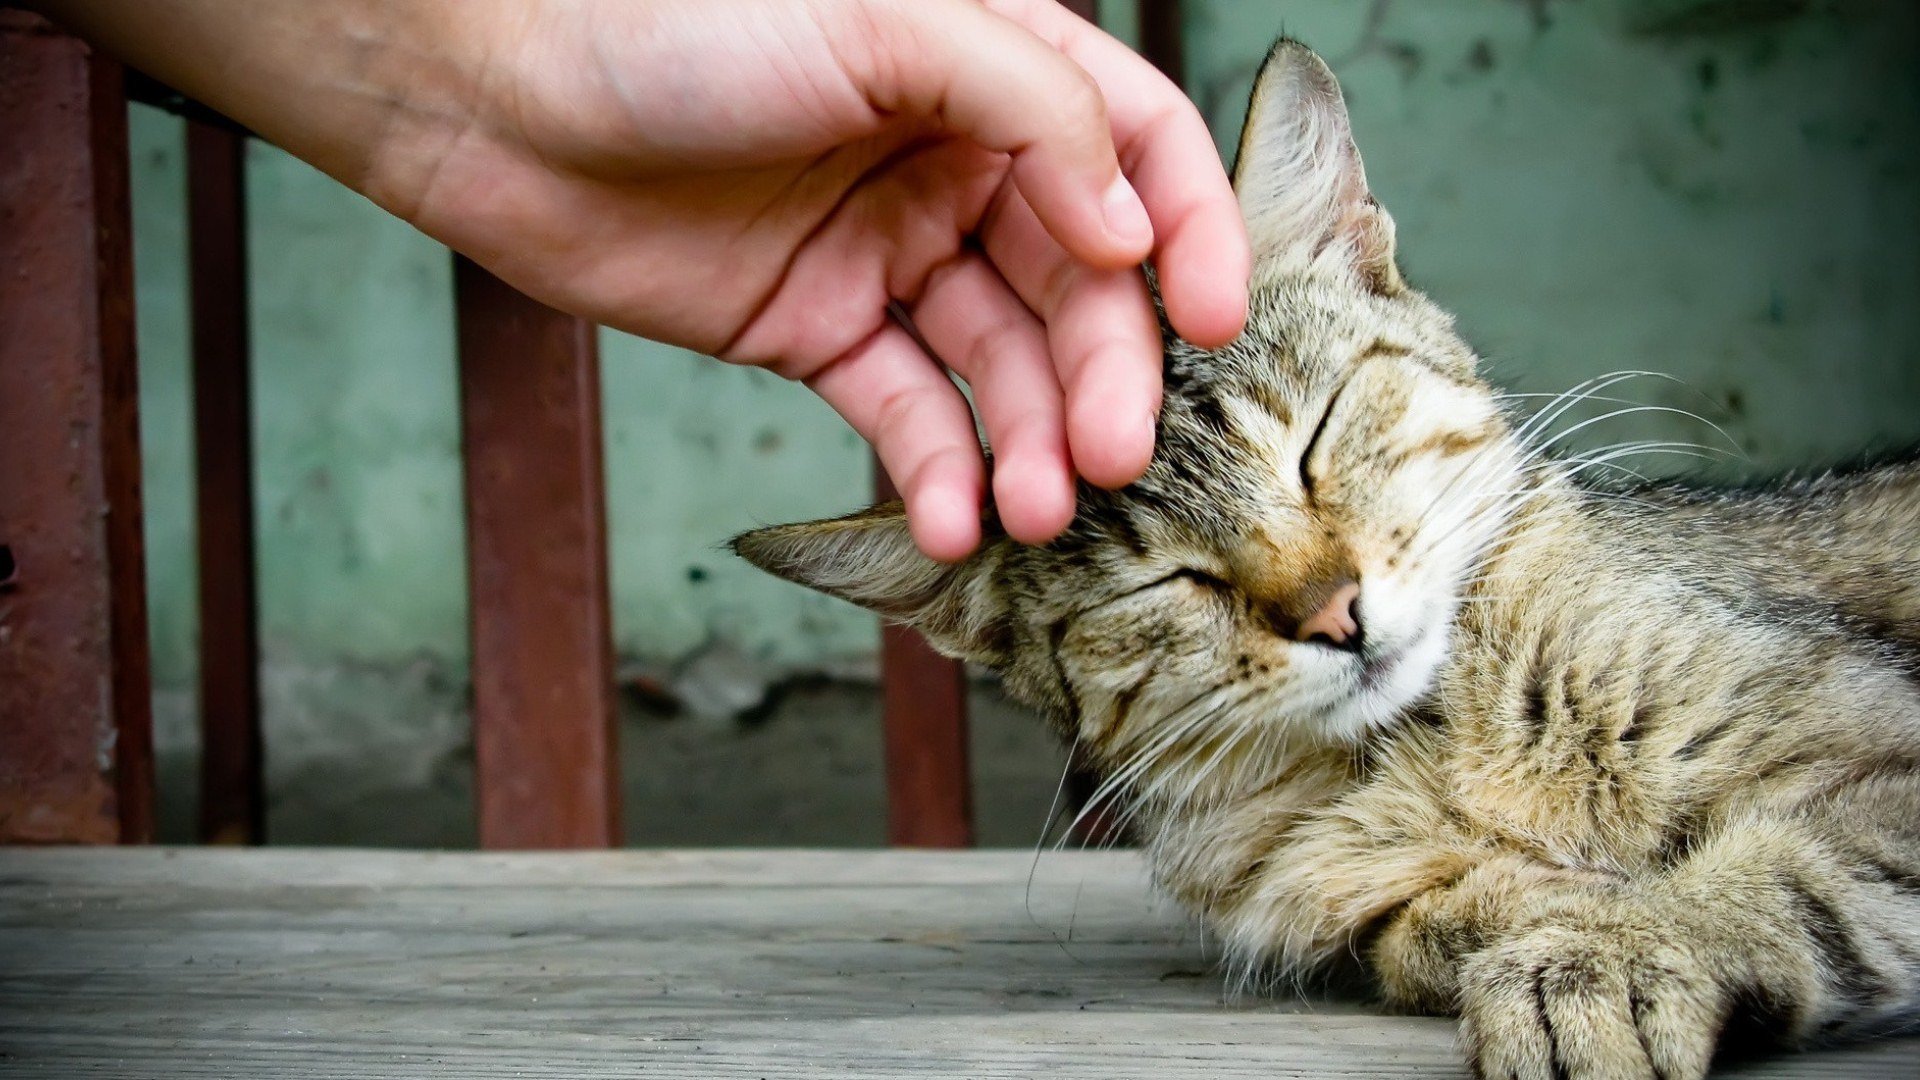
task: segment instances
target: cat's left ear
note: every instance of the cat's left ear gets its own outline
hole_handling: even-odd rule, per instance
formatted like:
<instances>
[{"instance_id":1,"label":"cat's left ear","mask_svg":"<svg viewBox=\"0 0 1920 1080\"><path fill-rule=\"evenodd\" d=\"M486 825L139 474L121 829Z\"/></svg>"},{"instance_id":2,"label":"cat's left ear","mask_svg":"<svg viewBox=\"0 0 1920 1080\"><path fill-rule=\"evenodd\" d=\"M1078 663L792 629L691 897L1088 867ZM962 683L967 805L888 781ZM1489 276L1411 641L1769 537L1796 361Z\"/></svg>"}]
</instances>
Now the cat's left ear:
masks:
<instances>
[{"instance_id":1,"label":"cat's left ear","mask_svg":"<svg viewBox=\"0 0 1920 1080\"><path fill-rule=\"evenodd\" d=\"M992 572L1009 540L990 533L980 550L957 564L942 564L924 556L912 541L902 503L894 500L841 518L764 528L735 537L732 550L768 573L870 609L888 620L917 628L942 654L989 665L1005 662L1007 607Z\"/></svg>"},{"instance_id":2,"label":"cat's left ear","mask_svg":"<svg viewBox=\"0 0 1920 1080\"><path fill-rule=\"evenodd\" d=\"M1306 46L1284 38L1272 48L1257 77L1232 177L1254 248L1257 273L1300 273L1326 265L1355 272L1367 287L1387 295L1406 288L1394 260L1394 223L1369 191L1340 86L1328 66Z\"/></svg>"}]
</instances>

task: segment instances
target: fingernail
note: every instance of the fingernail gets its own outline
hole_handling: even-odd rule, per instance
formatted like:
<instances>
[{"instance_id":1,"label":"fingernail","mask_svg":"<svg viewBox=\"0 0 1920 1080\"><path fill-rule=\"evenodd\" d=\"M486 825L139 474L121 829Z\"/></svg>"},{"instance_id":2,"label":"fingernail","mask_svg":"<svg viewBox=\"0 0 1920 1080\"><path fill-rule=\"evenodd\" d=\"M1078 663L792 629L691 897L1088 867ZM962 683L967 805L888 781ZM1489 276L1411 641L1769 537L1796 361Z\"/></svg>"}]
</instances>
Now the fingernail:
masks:
<instances>
[{"instance_id":1,"label":"fingernail","mask_svg":"<svg viewBox=\"0 0 1920 1080\"><path fill-rule=\"evenodd\" d=\"M1144 445L1145 455L1139 462L1139 468L1143 472L1151 460L1157 437L1157 414L1148 411L1144 416L1138 429L1140 439Z\"/></svg>"},{"instance_id":2,"label":"fingernail","mask_svg":"<svg viewBox=\"0 0 1920 1080\"><path fill-rule=\"evenodd\" d=\"M1152 242L1152 225L1145 209L1134 190L1123 176L1116 176L1103 195L1103 211L1106 227L1112 237L1127 246L1144 246Z\"/></svg>"}]
</instances>

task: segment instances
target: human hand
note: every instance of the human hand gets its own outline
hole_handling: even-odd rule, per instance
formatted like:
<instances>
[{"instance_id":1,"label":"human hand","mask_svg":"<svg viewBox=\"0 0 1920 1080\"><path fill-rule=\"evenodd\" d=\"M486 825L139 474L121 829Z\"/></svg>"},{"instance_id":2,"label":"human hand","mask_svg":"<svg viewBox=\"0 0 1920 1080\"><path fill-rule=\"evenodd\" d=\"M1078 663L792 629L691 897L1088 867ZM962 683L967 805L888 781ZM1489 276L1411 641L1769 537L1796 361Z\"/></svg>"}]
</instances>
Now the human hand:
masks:
<instances>
[{"instance_id":1,"label":"human hand","mask_svg":"<svg viewBox=\"0 0 1920 1080\"><path fill-rule=\"evenodd\" d=\"M1231 190L1200 116L1169 81L1117 42L1049 0L497 0L309 5L292 0L149 0L146 8L175 8L169 34L186 37L201 17L224 65L143 60L139 41L118 42L134 61L242 120L543 302L627 330L803 380L873 444L904 497L917 544L933 558L958 559L978 544L985 473L971 411L946 371L967 380L996 459L992 481L999 519L1014 538L1039 543L1059 533L1074 513L1074 474L1108 487L1135 480L1149 461L1160 392L1160 334L1139 262L1152 254L1173 328L1201 346L1228 342L1242 327L1250 253ZM888 312L897 303L937 361Z\"/></svg>"}]
</instances>

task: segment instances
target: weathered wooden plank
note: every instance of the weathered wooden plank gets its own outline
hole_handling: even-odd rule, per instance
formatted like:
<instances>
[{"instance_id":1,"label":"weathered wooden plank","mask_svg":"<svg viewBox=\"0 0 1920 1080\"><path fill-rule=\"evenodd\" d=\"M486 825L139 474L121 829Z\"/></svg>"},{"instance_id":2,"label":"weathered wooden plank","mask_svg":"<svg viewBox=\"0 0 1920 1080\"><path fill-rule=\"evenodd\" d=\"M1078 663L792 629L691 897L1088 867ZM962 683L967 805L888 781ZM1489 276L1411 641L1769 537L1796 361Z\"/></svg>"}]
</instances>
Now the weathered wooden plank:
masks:
<instances>
[{"instance_id":1,"label":"weathered wooden plank","mask_svg":"<svg viewBox=\"0 0 1920 1080\"><path fill-rule=\"evenodd\" d=\"M597 347L594 327L527 298L463 257L455 272L465 473L474 692L475 777L480 841L490 848L606 847L618 843L619 818Z\"/></svg>"},{"instance_id":2,"label":"weathered wooden plank","mask_svg":"<svg viewBox=\"0 0 1920 1080\"><path fill-rule=\"evenodd\" d=\"M868 849L653 849L551 852L442 852L387 850L344 851L282 847L248 850L153 848L108 851L73 847L0 853L0 903L39 890L119 890L142 895L200 888L237 896L261 890L337 888L349 886L491 891L500 888L549 887L557 890L757 887L788 888L862 887L897 879L910 888L1025 885L1031 873L1042 887L1061 874L1077 884L1093 880L1099 894L1146 896L1145 866L1129 853L1065 851L997 850L958 852Z\"/></svg>"},{"instance_id":3,"label":"weathered wooden plank","mask_svg":"<svg viewBox=\"0 0 1920 1080\"><path fill-rule=\"evenodd\" d=\"M144 578L125 105L120 67L36 17L0 8L0 544L10 580L0 587L0 842L134 842L149 838L152 825L150 694Z\"/></svg>"},{"instance_id":4,"label":"weathered wooden plank","mask_svg":"<svg viewBox=\"0 0 1920 1080\"><path fill-rule=\"evenodd\" d=\"M1149 895L1141 862L1131 853L1048 853L1035 868L1032 852L608 852L556 854L23 850L0 852L0 1057L9 1076L584 1077L705 1075L759 1077L1463 1077L1447 1020L1381 1016L1357 1002L1227 996L1190 924ZM1920 1042L1908 1040L1825 1054L1773 1059L1738 1071L1748 1077L1911 1077Z\"/></svg>"},{"instance_id":5,"label":"weathered wooden plank","mask_svg":"<svg viewBox=\"0 0 1920 1080\"><path fill-rule=\"evenodd\" d=\"M244 169L245 137L230 128L195 120L187 124L187 153L199 602L201 739L199 837L204 843L257 844L264 840L264 795L254 515L250 346Z\"/></svg>"},{"instance_id":6,"label":"weathered wooden plank","mask_svg":"<svg viewBox=\"0 0 1920 1080\"><path fill-rule=\"evenodd\" d=\"M0 860L0 1036L16 1075L60 1075L136 1062L143 1076L724 1075L779 1077L1012 1076L1122 1077L1343 1075L1322 1065L1340 1046L1378 1046L1384 1022L1346 1005L1304 1014L1256 1001L1225 1005L1192 932L1149 897L1139 861L1123 855L1048 854L1034 875L1032 853L620 853L577 857L354 855L270 852L261 861L203 852L117 863L51 851L48 858ZM1420 1046L1357 1059L1368 1076L1422 1076L1451 1061L1449 1024L1415 1020L1394 1038Z\"/></svg>"}]
</instances>

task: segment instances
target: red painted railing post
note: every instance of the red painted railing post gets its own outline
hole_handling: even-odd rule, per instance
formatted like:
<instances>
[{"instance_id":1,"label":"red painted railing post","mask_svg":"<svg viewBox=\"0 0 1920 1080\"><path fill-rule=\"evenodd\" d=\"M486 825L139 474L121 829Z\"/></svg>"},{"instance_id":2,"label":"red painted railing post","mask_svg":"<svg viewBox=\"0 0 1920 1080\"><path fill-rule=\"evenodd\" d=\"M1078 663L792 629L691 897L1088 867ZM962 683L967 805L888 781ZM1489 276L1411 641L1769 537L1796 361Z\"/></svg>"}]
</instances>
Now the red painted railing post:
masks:
<instances>
[{"instance_id":1,"label":"red painted railing post","mask_svg":"<svg viewBox=\"0 0 1920 1080\"><path fill-rule=\"evenodd\" d=\"M150 678L144 580L126 120L121 68L36 17L0 9L0 842L99 843L148 841L153 821Z\"/></svg>"},{"instance_id":2,"label":"red painted railing post","mask_svg":"<svg viewBox=\"0 0 1920 1080\"><path fill-rule=\"evenodd\" d=\"M888 841L895 846L934 848L969 848L974 839L968 743L967 681L963 664L938 654L916 630L891 624L882 626L881 671L883 690L883 740L888 808ZM876 497L884 501L898 496L882 465L874 460Z\"/></svg>"},{"instance_id":3,"label":"red painted railing post","mask_svg":"<svg viewBox=\"0 0 1920 1080\"><path fill-rule=\"evenodd\" d=\"M466 492L479 841L487 848L607 847L619 843L619 810L596 327L526 298L467 259L455 259Z\"/></svg>"},{"instance_id":4,"label":"red painted railing post","mask_svg":"<svg viewBox=\"0 0 1920 1080\"><path fill-rule=\"evenodd\" d=\"M210 844L257 844L264 841L264 801L255 538L247 252L244 177L245 136L231 128L191 119L187 125L187 154L199 599L201 745L199 839Z\"/></svg>"}]
</instances>

